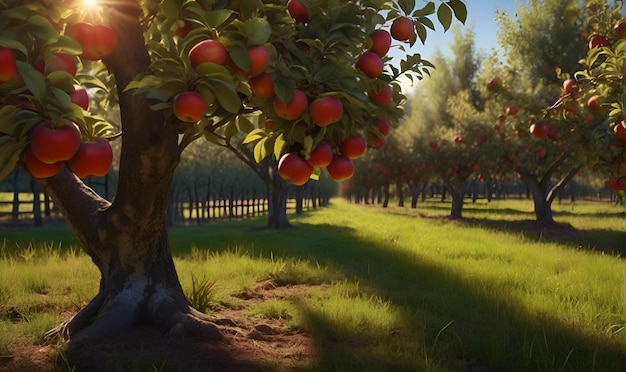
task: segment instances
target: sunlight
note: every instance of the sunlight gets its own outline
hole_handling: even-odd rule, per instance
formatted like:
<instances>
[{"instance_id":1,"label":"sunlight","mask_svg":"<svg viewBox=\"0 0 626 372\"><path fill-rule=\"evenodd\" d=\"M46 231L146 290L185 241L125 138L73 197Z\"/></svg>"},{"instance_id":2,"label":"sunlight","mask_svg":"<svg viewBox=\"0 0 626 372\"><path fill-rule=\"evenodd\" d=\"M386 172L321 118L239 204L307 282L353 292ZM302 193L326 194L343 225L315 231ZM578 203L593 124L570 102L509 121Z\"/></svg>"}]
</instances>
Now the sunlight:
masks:
<instances>
[{"instance_id":1,"label":"sunlight","mask_svg":"<svg viewBox=\"0 0 626 372\"><path fill-rule=\"evenodd\" d=\"M99 6L99 0L83 0L83 4L85 8L90 9L91 9L95 8Z\"/></svg>"}]
</instances>

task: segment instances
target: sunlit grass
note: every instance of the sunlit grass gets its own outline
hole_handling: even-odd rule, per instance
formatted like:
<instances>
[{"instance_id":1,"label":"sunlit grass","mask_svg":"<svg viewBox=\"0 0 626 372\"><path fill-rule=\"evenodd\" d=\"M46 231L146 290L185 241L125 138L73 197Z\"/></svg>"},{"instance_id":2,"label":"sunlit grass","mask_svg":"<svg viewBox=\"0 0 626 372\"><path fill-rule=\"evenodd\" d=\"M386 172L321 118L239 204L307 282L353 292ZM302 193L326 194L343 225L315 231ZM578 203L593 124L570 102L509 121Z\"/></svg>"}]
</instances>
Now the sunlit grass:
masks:
<instances>
[{"instance_id":1,"label":"sunlit grass","mask_svg":"<svg viewBox=\"0 0 626 372\"><path fill-rule=\"evenodd\" d=\"M291 327L307 330L315 339L321 360L311 370L395 370L462 371L470 369L537 371L571 370L600 371L620 370L619 352L624 348L622 300L623 261L619 256L594 249L592 239L582 245L567 241L553 241L515 231L438 218L423 218L418 215L447 216L447 210L434 202L424 203L416 210L357 206L336 199L331 206L290 218L297 228L285 231L250 230L263 224L263 218L205 226L173 228L170 234L178 273L185 292L192 288L192 275L213 282L211 303L237 308L246 305L251 319L283 319ZM9 350L16 340L24 337L36 341L45 328L75 311L95 294L99 277L96 269L85 254L77 253L71 244L45 243L49 231L55 242L72 242L68 229L60 228L26 234L10 233L0 248L0 350ZM555 217L593 235L602 235L602 245L623 243L621 207L605 203L580 203L572 207L555 205ZM465 214L469 219L500 220L532 219L532 207L519 201L502 201L497 203L469 205ZM264 280L280 286L303 285L309 289L306 295L295 298L275 298L251 306L235 295L244 291L252 291ZM11 307L36 320L37 325L9 321L1 316Z\"/></svg>"}]
</instances>

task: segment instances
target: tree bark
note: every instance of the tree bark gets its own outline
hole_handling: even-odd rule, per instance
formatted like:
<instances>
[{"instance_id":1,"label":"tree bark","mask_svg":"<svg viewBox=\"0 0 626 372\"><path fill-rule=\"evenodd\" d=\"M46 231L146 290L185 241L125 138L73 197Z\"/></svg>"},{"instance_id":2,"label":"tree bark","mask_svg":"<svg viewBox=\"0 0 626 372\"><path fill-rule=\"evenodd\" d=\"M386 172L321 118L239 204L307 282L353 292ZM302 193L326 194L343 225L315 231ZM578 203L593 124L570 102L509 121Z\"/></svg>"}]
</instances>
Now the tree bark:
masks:
<instances>
[{"instance_id":1,"label":"tree bark","mask_svg":"<svg viewBox=\"0 0 626 372\"><path fill-rule=\"evenodd\" d=\"M445 188L451 196L452 200L450 216L453 219L461 219L464 202L464 186L467 178L456 178L452 179L445 179L444 182Z\"/></svg>"},{"instance_id":2,"label":"tree bark","mask_svg":"<svg viewBox=\"0 0 626 372\"><path fill-rule=\"evenodd\" d=\"M177 336L191 335L218 338L220 333L204 316L189 306L181 288L174 266L167 233L167 204L172 177L180 156L176 126L167 124L162 113L151 110L143 97L123 90L138 73L147 71L150 62L138 18L139 10L135 1L120 0L106 10L111 13L111 25L121 37L115 51L104 61L117 82L123 134L118 187L113 204L101 197L65 168L56 176L38 181L55 203L101 274L99 292L91 302L68 321L50 332L47 336L62 335L70 339L70 347L100 341L142 325L154 326L164 333Z\"/></svg>"},{"instance_id":3,"label":"tree bark","mask_svg":"<svg viewBox=\"0 0 626 372\"><path fill-rule=\"evenodd\" d=\"M287 201L287 183L276 173L271 173L269 179L266 183L268 194L268 207L269 211L267 224L263 227L266 229L284 229L293 227L288 220L286 211Z\"/></svg>"}]
</instances>

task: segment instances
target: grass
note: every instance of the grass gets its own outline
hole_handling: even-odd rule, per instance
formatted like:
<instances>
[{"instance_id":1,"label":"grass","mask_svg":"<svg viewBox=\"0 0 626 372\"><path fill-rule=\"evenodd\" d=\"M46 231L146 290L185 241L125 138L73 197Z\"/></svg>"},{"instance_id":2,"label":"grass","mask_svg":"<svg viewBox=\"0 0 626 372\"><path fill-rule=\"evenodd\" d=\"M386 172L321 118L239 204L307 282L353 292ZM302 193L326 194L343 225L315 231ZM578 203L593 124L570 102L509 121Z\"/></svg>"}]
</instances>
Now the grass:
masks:
<instances>
[{"instance_id":1,"label":"grass","mask_svg":"<svg viewBox=\"0 0 626 372\"><path fill-rule=\"evenodd\" d=\"M241 301L232 294L254 288L259 281L271 279L280 284L311 284L308 297L267 301L249 309L250 317L286 319L292 327L306 329L315 339L320 360L310 370L372 370L459 371L471 370L544 371L619 371L624 344L622 289L624 262L618 254L605 252L618 251L625 246L623 206L588 202L554 204L555 220L577 227L579 234L558 239L511 229L504 222L532 218L531 202L511 200L465 205L467 221L455 222L439 217L448 215L449 203L425 202L416 210L394 207L386 209L351 205L336 199L331 206L290 218L298 228L286 231L250 231L263 223L263 218L205 226L173 228L170 235L177 268L184 290L191 291L193 277L212 282L211 301L238 306ZM77 252L69 230L59 226L37 231L0 233L0 336L0 351L9 349L21 338L37 341L43 331L85 304L95 293L99 275L87 256ZM12 307L36 322L15 322L1 317Z\"/></svg>"}]
</instances>

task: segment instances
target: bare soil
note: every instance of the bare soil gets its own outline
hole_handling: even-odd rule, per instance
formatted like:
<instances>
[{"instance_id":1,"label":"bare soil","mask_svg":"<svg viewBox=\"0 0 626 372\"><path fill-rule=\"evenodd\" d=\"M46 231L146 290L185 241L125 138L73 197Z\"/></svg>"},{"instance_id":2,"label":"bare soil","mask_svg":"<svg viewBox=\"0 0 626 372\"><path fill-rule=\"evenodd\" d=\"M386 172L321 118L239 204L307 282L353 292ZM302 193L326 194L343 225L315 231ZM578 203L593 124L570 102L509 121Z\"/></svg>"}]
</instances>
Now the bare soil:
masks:
<instances>
[{"instance_id":1,"label":"bare soil","mask_svg":"<svg viewBox=\"0 0 626 372\"><path fill-rule=\"evenodd\" d=\"M304 330L286 327L286 320L277 318L267 319L251 318L248 314L248 306L272 299L287 299L306 296L312 286L306 285L277 286L273 281L258 283L254 290L233 294L241 300L242 305L235 308L220 306L215 313L215 322L225 338L218 342L204 342L194 339L176 340L165 337L152 328L141 328L103 344L74 351L68 350L62 345L46 345L27 343L18 343L8 353L0 354L0 371L40 371L44 372L72 370L78 372L82 371L127 370L144 371L148 370L161 371L291 371L310 368L316 361L316 350L313 340Z\"/></svg>"}]
</instances>

